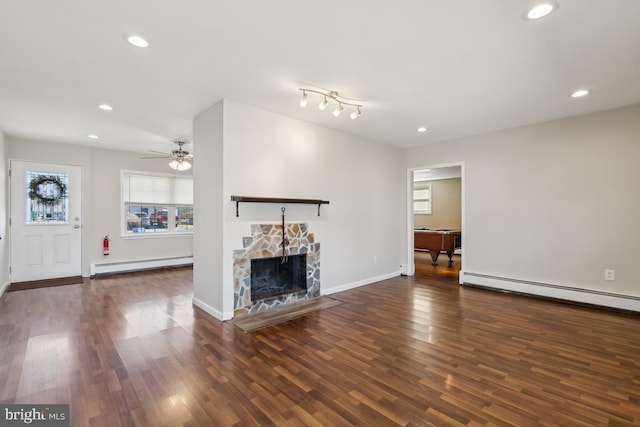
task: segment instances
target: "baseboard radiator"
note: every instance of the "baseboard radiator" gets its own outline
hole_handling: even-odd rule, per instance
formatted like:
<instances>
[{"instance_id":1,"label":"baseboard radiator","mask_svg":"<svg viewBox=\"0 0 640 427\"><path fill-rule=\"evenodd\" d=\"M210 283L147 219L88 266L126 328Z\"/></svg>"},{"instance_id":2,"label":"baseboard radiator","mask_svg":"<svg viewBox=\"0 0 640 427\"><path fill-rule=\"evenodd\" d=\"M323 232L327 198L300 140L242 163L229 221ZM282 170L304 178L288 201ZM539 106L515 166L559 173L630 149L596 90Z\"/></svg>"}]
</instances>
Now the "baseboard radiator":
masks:
<instances>
[{"instance_id":1,"label":"baseboard radiator","mask_svg":"<svg viewBox=\"0 0 640 427\"><path fill-rule=\"evenodd\" d=\"M91 264L91 277L108 274L120 273L171 267L184 266L193 265L193 256L189 256L185 257L176 257L153 259L138 260Z\"/></svg>"},{"instance_id":2,"label":"baseboard radiator","mask_svg":"<svg viewBox=\"0 0 640 427\"><path fill-rule=\"evenodd\" d=\"M510 292L553 299L617 309L627 311L640 312L640 296L627 295L560 285L501 277L469 272L460 272L460 284L494 289L500 291Z\"/></svg>"}]
</instances>

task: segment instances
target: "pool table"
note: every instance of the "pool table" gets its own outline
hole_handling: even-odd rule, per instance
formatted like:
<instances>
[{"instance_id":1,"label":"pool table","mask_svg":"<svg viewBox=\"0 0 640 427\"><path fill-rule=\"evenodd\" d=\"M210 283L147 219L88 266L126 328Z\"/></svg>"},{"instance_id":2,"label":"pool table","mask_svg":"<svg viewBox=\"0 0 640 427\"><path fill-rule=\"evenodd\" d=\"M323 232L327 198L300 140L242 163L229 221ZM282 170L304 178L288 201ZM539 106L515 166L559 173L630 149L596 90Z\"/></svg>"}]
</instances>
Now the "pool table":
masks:
<instances>
[{"instance_id":1,"label":"pool table","mask_svg":"<svg viewBox=\"0 0 640 427\"><path fill-rule=\"evenodd\" d=\"M449 258L449 262L451 262L455 247L455 240L461 236L461 230L429 228L416 228L414 231L414 249L419 250L424 250L428 251L432 259L432 264L437 265L438 258L441 252L446 252Z\"/></svg>"}]
</instances>

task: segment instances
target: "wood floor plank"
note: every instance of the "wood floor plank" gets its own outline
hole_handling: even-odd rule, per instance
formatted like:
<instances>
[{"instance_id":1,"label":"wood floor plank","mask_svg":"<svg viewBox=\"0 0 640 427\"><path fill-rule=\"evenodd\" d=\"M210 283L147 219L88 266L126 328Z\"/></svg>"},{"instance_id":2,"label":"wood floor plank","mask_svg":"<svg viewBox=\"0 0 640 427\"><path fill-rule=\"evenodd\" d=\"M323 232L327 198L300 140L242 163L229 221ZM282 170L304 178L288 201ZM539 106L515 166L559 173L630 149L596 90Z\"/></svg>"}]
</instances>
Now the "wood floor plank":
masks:
<instances>
[{"instance_id":1,"label":"wood floor plank","mask_svg":"<svg viewBox=\"0 0 640 427\"><path fill-rule=\"evenodd\" d=\"M415 277L399 277L332 295L344 303L327 310L311 311L247 334L230 322L219 322L192 305L192 269L180 268L107 276L81 284L6 293L0 301L0 403L70 403L72 426L381 426L551 426L640 425L640 316L458 286L459 259L435 266L418 254Z\"/></svg>"}]
</instances>

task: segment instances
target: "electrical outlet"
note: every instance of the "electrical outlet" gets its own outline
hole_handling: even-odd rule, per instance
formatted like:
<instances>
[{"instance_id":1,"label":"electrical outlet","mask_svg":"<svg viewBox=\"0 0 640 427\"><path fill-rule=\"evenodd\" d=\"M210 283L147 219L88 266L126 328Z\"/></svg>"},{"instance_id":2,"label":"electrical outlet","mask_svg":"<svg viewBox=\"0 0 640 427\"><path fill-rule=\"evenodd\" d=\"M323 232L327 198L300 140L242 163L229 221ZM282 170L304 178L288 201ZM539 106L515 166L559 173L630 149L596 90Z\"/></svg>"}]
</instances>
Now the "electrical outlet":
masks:
<instances>
[{"instance_id":1,"label":"electrical outlet","mask_svg":"<svg viewBox=\"0 0 640 427\"><path fill-rule=\"evenodd\" d=\"M605 281L615 281L615 270L611 269L605 269L604 272L604 277Z\"/></svg>"},{"instance_id":2,"label":"electrical outlet","mask_svg":"<svg viewBox=\"0 0 640 427\"><path fill-rule=\"evenodd\" d=\"M373 260L373 261L375 264L379 263L379 257L378 255L374 255Z\"/></svg>"}]
</instances>

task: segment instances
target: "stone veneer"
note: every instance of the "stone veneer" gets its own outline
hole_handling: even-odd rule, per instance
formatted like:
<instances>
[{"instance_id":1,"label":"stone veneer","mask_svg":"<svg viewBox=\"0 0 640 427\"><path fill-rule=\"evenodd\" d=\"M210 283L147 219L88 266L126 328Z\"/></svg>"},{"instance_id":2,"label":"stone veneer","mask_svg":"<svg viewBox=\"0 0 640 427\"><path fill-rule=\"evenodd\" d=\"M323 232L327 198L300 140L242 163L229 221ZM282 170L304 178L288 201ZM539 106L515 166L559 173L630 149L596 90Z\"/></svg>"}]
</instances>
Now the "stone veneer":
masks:
<instances>
[{"instance_id":1,"label":"stone veneer","mask_svg":"<svg viewBox=\"0 0 640 427\"><path fill-rule=\"evenodd\" d=\"M286 237L288 241L286 248L287 255L306 254L307 270L306 268L307 286L306 292L300 292L283 295L254 302L251 301L251 259L278 257L282 256L282 224L251 224L251 237L243 237L243 249L233 251L234 310L234 316L256 313L298 301L320 296L320 244L314 242L314 234L308 232L308 224L300 223L285 224Z\"/></svg>"}]
</instances>

